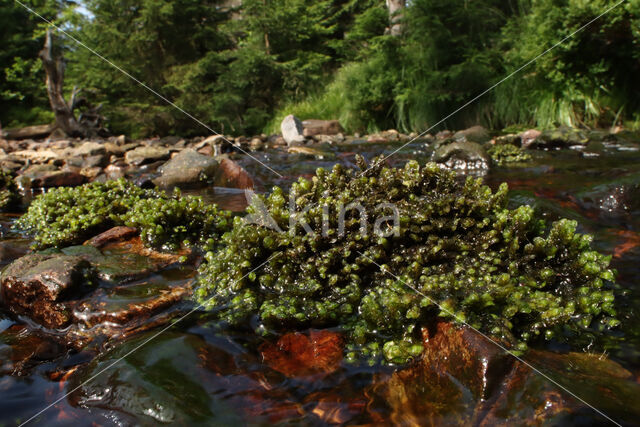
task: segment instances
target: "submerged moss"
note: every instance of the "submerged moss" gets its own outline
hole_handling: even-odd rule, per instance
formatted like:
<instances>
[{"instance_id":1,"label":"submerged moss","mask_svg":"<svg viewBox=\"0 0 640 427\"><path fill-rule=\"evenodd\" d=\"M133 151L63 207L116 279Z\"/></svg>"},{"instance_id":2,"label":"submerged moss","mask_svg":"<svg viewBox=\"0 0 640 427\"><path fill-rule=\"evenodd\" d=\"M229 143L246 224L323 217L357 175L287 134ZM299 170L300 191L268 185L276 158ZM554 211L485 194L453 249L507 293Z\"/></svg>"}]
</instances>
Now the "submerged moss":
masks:
<instances>
[{"instance_id":1,"label":"submerged moss","mask_svg":"<svg viewBox=\"0 0 640 427\"><path fill-rule=\"evenodd\" d=\"M510 144L503 144L501 145L494 145L487 149L488 154L490 155L495 163L501 166L511 163L527 162L531 160L531 155L521 148Z\"/></svg>"},{"instance_id":2,"label":"submerged moss","mask_svg":"<svg viewBox=\"0 0 640 427\"><path fill-rule=\"evenodd\" d=\"M590 249L591 237L576 233L576 223L566 219L548 226L526 205L512 211L506 208L507 185L503 184L495 194L478 179L456 180L455 174L431 164L422 167L411 161L403 169L375 168L363 174L336 165L331 173L320 169L312 180L301 179L290 189L298 217L306 221L315 234L308 234L300 223L289 223L288 196L278 187L264 201L267 210L282 232L235 218L232 230L223 236L219 252L209 252L201 269L195 296L200 303L217 310L216 315L233 325L244 325L250 317L257 317L259 328L286 330L294 328L341 326L349 337L349 357L380 356L391 362L403 362L421 353L421 327L438 316L465 323L510 343L515 349L524 350L527 343L539 337L549 338L566 324L574 328L616 325L613 293L605 288L614 278L608 258ZM399 233L384 238L373 233L375 220L391 213L379 203L393 203L399 211ZM344 231L340 232L338 210L355 201L370 215L363 235L358 211L347 210ZM322 217L329 217L329 225L323 228ZM252 215L259 209L248 208Z\"/></svg>"},{"instance_id":3,"label":"submerged moss","mask_svg":"<svg viewBox=\"0 0 640 427\"><path fill-rule=\"evenodd\" d=\"M10 173L4 170L0 170L0 212L5 212L16 208L20 202L20 196L16 185L13 178Z\"/></svg>"},{"instance_id":4,"label":"submerged moss","mask_svg":"<svg viewBox=\"0 0 640 427\"><path fill-rule=\"evenodd\" d=\"M171 195L155 190L145 190L124 179L102 183L93 183L73 188L57 188L37 197L32 203L25 215L18 220L17 227L35 232L35 248L62 247L80 243L96 234L115 226L126 225L139 228L143 239L148 245L159 248L174 249L183 243L209 245L230 227L230 212L218 210L216 206L205 204L200 197L182 196L177 192Z\"/></svg>"}]
</instances>

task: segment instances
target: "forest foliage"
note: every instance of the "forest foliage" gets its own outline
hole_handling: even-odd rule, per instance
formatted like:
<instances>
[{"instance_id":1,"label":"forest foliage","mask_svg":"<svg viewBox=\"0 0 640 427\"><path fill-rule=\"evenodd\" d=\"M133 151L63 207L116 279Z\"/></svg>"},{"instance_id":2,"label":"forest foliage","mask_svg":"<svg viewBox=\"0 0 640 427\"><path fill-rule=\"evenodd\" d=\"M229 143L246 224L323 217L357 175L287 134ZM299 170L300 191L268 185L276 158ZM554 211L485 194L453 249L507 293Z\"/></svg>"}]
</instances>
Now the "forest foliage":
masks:
<instances>
[{"instance_id":1,"label":"forest foliage","mask_svg":"<svg viewBox=\"0 0 640 427\"><path fill-rule=\"evenodd\" d=\"M206 129L71 39L71 35L217 131L238 135L275 131L284 115L293 113L302 118L338 119L349 132L394 128L405 131L422 131L518 69L616 4L615 0L412 0L402 13L402 35L389 35L389 15L384 0L246 0L239 2L212 0L87 0L79 3L63 0L23 0L26 5L65 30L68 35L58 33L57 42L67 62L65 90L78 86L92 103L102 105L112 131L133 136L208 134ZM640 122L640 0L626 1L441 125L456 129L476 122L496 129L516 124L544 127L564 125L597 127ZM52 121L44 84L44 74L38 57L47 24L14 1L0 3L0 121L5 128Z\"/></svg>"}]
</instances>

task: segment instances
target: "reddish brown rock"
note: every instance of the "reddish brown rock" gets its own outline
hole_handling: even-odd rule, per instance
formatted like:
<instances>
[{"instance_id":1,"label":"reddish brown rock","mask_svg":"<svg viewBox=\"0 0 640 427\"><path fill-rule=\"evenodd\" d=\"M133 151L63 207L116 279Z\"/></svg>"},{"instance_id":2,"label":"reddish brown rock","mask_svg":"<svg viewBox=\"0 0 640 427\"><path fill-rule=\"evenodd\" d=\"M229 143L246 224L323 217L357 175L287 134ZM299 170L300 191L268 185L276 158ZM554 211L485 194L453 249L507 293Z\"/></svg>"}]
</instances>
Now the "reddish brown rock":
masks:
<instances>
[{"instance_id":1,"label":"reddish brown rock","mask_svg":"<svg viewBox=\"0 0 640 427\"><path fill-rule=\"evenodd\" d=\"M284 335L274 344L269 342L261 347L261 352L264 362L275 370L289 377L300 377L330 373L338 369L343 355L343 348L341 336L336 333L324 330L311 330L308 336L301 333L292 333Z\"/></svg>"},{"instance_id":2,"label":"reddish brown rock","mask_svg":"<svg viewBox=\"0 0 640 427\"><path fill-rule=\"evenodd\" d=\"M216 186L233 188L246 189L254 188L254 181L245 169L232 160L223 157L219 159L220 163L216 177L214 182Z\"/></svg>"},{"instance_id":3,"label":"reddish brown rock","mask_svg":"<svg viewBox=\"0 0 640 427\"><path fill-rule=\"evenodd\" d=\"M26 315L48 328L62 328L70 323L70 312L66 302L69 298L86 292L95 280L95 272L88 261L80 257L55 254L57 255L29 254L15 261L7 267L0 277L1 294L4 305L15 314Z\"/></svg>"},{"instance_id":4,"label":"reddish brown rock","mask_svg":"<svg viewBox=\"0 0 640 427\"><path fill-rule=\"evenodd\" d=\"M60 172L55 172L33 179L31 185L34 188L48 188L68 186L70 187L82 185L87 182L87 177L79 173L70 171L58 171Z\"/></svg>"},{"instance_id":5,"label":"reddish brown rock","mask_svg":"<svg viewBox=\"0 0 640 427\"><path fill-rule=\"evenodd\" d=\"M89 299L78 304L73 311L73 319L75 323L84 325L90 328L103 323L114 324L123 326L133 321L141 322L177 303L190 294L191 288L190 284L164 289L160 289L155 292L147 291L148 296L126 298L127 294L135 294L136 290L145 284L111 288L107 290L103 288L93 293Z\"/></svg>"}]
</instances>

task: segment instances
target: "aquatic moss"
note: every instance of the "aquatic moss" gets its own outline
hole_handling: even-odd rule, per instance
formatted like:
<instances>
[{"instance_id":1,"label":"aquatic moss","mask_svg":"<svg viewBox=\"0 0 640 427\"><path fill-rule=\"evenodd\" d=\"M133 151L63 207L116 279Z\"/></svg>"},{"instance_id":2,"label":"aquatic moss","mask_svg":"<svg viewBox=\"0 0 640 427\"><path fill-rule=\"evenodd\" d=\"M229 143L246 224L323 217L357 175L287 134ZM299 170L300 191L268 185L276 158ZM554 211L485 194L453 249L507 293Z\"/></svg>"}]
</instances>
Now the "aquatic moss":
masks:
<instances>
[{"instance_id":1,"label":"aquatic moss","mask_svg":"<svg viewBox=\"0 0 640 427\"><path fill-rule=\"evenodd\" d=\"M512 163L517 163L526 162L531 160L531 155L521 148L510 144L503 144L499 145L494 145L487 149L487 152L492 158L495 163L501 166Z\"/></svg>"},{"instance_id":2,"label":"aquatic moss","mask_svg":"<svg viewBox=\"0 0 640 427\"><path fill-rule=\"evenodd\" d=\"M300 222L289 223L288 196L277 186L267 198L260 198L274 222L268 227L236 218L231 231L222 237L220 251L207 253L195 293L197 301L215 310L216 316L232 325L254 324L264 331L316 327L341 326L349 338L349 357L384 357L387 361L401 363L421 353L421 326L438 317L465 323L510 343L515 350L524 350L527 343L540 338L550 338L562 327L615 326L614 293L605 289L615 277L608 267L610 259L590 249L591 237L576 233L576 223L565 219L548 226L526 205L512 211L506 208L507 188L505 183L494 193L478 179L457 180L455 174L432 163L422 167L411 161L402 169L376 167L362 175L337 164L330 173L320 168L312 180L301 179L290 188L297 217L305 220L315 234L308 234ZM376 219L391 213L379 203L393 203L399 210L398 234L385 237L373 234ZM363 235L359 216L356 210L347 211L343 234L338 227L339 206L356 202L362 205L370 217ZM248 207L249 214L258 215L257 205ZM322 216L330 220L323 230Z\"/></svg>"},{"instance_id":3,"label":"aquatic moss","mask_svg":"<svg viewBox=\"0 0 640 427\"><path fill-rule=\"evenodd\" d=\"M20 196L18 192L18 189L13 178L10 173L4 170L0 170L0 212L5 212L16 208L20 202Z\"/></svg>"},{"instance_id":4,"label":"aquatic moss","mask_svg":"<svg viewBox=\"0 0 640 427\"><path fill-rule=\"evenodd\" d=\"M175 249L182 243L193 244L210 242L217 240L218 236L230 227L230 212L221 211L214 205L205 204L199 197L183 196L178 192L170 194L155 190L143 189L124 179L102 183L96 182L73 188L66 187L54 189L36 197L25 214L17 222L17 227L34 232L35 248L62 247L81 243L87 239L114 226L125 225L139 227L144 242L153 247L168 249Z\"/></svg>"}]
</instances>

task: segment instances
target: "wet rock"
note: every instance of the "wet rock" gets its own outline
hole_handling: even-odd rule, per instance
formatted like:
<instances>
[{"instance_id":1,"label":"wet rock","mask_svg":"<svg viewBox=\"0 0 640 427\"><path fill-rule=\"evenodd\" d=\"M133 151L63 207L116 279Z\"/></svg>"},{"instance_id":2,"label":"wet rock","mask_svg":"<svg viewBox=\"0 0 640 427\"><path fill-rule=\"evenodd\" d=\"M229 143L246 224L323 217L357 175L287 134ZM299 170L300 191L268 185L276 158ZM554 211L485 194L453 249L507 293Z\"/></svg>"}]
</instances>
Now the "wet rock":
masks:
<instances>
[{"instance_id":1,"label":"wet rock","mask_svg":"<svg viewBox=\"0 0 640 427\"><path fill-rule=\"evenodd\" d=\"M206 185L207 181L213 178L218 171L219 163L214 158L200 154L192 149L185 149L159 168L161 175L153 181L159 187L166 188L181 187L181 188L201 186Z\"/></svg>"},{"instance_id":2,"label":"wet rock","mask_svg":"<svg viewBox=\"0 0 640 427\"><path fill-rule=\"evenodd\" d=\"M17 259L24 255L28 252L28 247L22 246L17 245L10 241L4 241L0 243L0 266L4 265Z\"/></svg>"},{"instance_id":3,"label":"wet rock","mask_svg":"<svg viewBox=\"0 0 640 427\"><path fill-rule=\"evenodd\" d=\"M490 163L490 157L481 145L471 142L453 142L439 147L434 152L432 158L436 163L442 164L448 168L458 170L485 170L489 169Z\"/></svg>"},{"instance_id":4,"label":"wet rock","mask_svg":"<svg viewBox=\"0 0 640 427\"><path fill-rule=\"evenodd\" d=\"M218 159L220 163L217 173L214 180L214 185L218 187L223 187L245 189L249 189L254 188L254 181L247 171L234 161L224 156L219 156Z\"/></svg>"},{"instance_id":5,"label":"wet rock","mask_svg":"<svg viewBox=\"0 0 640 427\"><path fill-rule=\"evenodd\" d=\"M526 360L549 377L577 395L582 399L623 424L634 424L640 415L640 386L630 372L618 364L600 355L585 353L575 353L561 354L532 350L525 355ZM486 402L478 413L482 414L482 420L478 425L486 426L501 425L511 425L515 423L540 424L544 423L561 424L571 424L581 419L584 425L607 424L608 420L522 362L517 361L505 378L503 386L494 397Z\"/></svg>"},{"instance_id":6,"label":"wet rock","mask_svg":"<svg viewBox=\"0 0 640 427\"><path fill-rule=\"evenodd\" d=\"M467 129L456 132L453 136L453 139L458 142L471 142L481 144L483 144L487 142L491 139L488 130L481 126L474 126Z\"/></svg>"},{"instance_id":7,"label":"wet rock","mask_svg":"<svg viewBox=\"0 0 640 427\"><path fill-rule=\"evenodd\" d=\"M70 321L70 313L64 301L71 297L77 296L87 292L95 284L95 272L90 263L81 257L58 254L29 254L15 261L6 268L0 277L1 294L4 305L14 313L28 316L37 322L49 328L60 328L66 326Z\"/></svg>"},{"instance_id":8,"label":"wet rock","mask_svg":"<svg viewBox=\"0 0 640 427\"><path fill-rule=\"evenodd\" d=\"M141 146L129 151L127 151L125 155L125 162L130 165L137 166L168 159L170 155L169 149L159 146Z\"/></svg>"},{"instance_id":9,"label":"wet rock","mask_svg":"<svg viewBox=\"0 0 640 427\"><path fill-rule=\"evenodd\" d=\"M585 132L578 129L563 127L542 132L538 137L527 143L523 140L523 148L550 150L563 148L567 148L573 146L585 146L589 141L588 136Z\"/></svg>"},{"instance_id":10,"label":"wet rock","mask_svg":"<svg viewBox=\"0 0 640 427\"><path fill-rule=\"evenodd\" d=\"M465 327L457 327L450 323L441 322L434 326L431 332L424 330L424 357L414 365L395 373L384 383L376 388L376 392L381 394L392 411L391 420L394 424L420 425L426 423L441 425L457 425L470 424L474 417L477 403L490 396L502 382L504 374L508 372L513 363L513 359L492 343L469 328Z\"/></svg>"},{"instance_id":11,"label":"wet rock","mask_svg":"<svg viewBox=\"0 0 640 427\"><path fill-rule=\"evenodd\" d=\"M0 375L6 375L21 376L28 375L32 369L43 362L56 358L63 355L67 352L68 348L58 337L48 335L37 330L29 329L26 325L14 324L4 330L0 330Z\"/></svg>"},{"instance_id":12,"label":"wet rock","mask_svg":"<svg viewBox=\"0 0 640 427\"><path fill-rule=\"evenodd\" d=\"M87 178L78 172L66 171L56 171L33 179L31 183L31 188L49 188L67 186L78 186L87 182Z\"/></svg>"},{"instance_id":13,"label":"wet rock","mask_svg":"<svg viewBox=\"0 0 640 427\"><path fill-rule=\"evenodd\" d=\"M288 146L295 145L299 145L305 141L304 131L302 123L299 119L292 115L287 115L284 119L281 124L281 129L282 135Z\"/></svg>"},{"instance_id":14,"label":"wet rock","mask_svg":"<svg viewBox=\"0 0 640 427\"><path fill-rule=\"evenodd\" d=\"M140 323L179 302L188 296L191 291L190 283L179 286L154 286L148 283L139 284L109 288L101 288L95 291L92 295L75 306L72 315L74 323L88 328L92 328L107 323L101 332L111 335L115 332L113 325L124 326L133 321ZM105 327L111 330L106 332Z\"/></svg>"},{"instance_id":15,"label":"wet rock","mask_svg":"<svg viewBox=\"0 0 640 427\"><path fill-rule=\"evenodd\" d=\"M320 135L335 135L344 131L338 120L320 120L310 119L302 122L303 130L303 135L306 137Z\"/></svg>"},{"instance_id":16,"label":"wet rock","mask_svg":"<svg viewBox=\"0 0 640 427\"><path fill-rule=\"evenodd\" d=\"M266 343L261 348L261 354L265 363L275 370L289 377L296 377L315 376L319 374L328 374L338 369L343 357L343 348L341 336L337 333L325 330L311 330L308 335L300 333L291 333L281 336L276 343Z\"/></svg>"},{"instance_id":17,"label":"wet rock","mask_svg":"<svg viewBox=\"0 0 640 427\"><path fill-rule=\"evenodd\" d=\"M69 398L71 405L87 408L104 408L115 414L128 414L136 420L133 424L147 424L168 423L179 425L188 425L204 423L226 425L243 425L249 422L262 424L273 421L279 407L286 398L273 390L264 380L254 379L243 373L228 350L208 344L199 336L168 331L138 349L129 357L122 358L151 337L153 333L142 335L102 354L71 379L70 389L78 388ZM85 381L120 359L118 363L91 381Z\"/></svg>"},{"instance_id":18,"label":"wet rock","mask_svg":"<svg viewBox=\"0 0 640 427\"><path fill-rule=\"evenodd\" d=\"M601 184L580 192L575 195L575 199L579 206L590 213L594 213L600 220L611 221L612 225L617 224L620 219L626 217L633 217L640 213L640 174L634 173L622 177L607 183Z\"/></svg>"}]
</instances>

